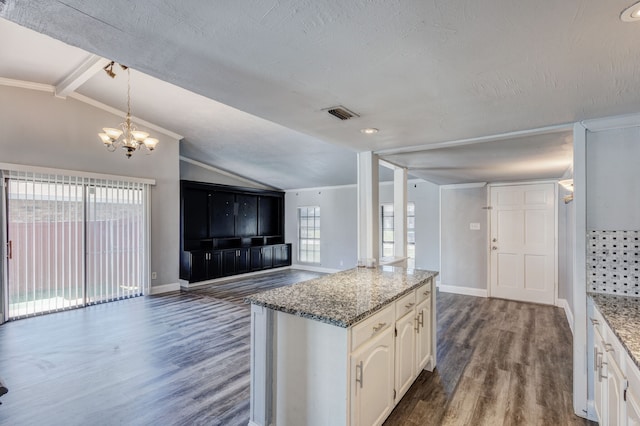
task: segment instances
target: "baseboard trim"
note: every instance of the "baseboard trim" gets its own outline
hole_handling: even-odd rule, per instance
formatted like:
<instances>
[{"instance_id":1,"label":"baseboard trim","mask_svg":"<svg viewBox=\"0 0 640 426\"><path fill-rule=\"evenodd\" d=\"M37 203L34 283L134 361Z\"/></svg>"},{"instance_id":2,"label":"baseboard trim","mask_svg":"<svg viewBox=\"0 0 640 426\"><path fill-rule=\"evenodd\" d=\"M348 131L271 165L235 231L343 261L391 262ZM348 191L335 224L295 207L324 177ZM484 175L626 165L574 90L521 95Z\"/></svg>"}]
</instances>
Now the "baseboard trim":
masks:
<instances>
[{"instance_id":1,"label":"baseboard trim","mask_svg":"<svg viewBox=\"0 0 640 426\"><path fill-rule=\"evenodd\" d=\"M447 285L443 284L438 284L437 282L437 287L441 292L450 293L480 297L487 298L488 294L486 289L481 289L468 287Z\"/></svg>"},{"instance_id":2,"label":"baseboard trim","mask_svg":"<svg viewBox=\"0 0 640 426\"><path fill-rule=\"evenodd\" d=\"M175 291L179 291L181 287L179 283L168 283L170 284L165 284L157 286L152 286L151 285L149 294L154 295L171 292Z\"/></svg>"},{"instance_id":3,"label":"baseboard trim","mask_svg":"<svg viewBox=\"0 0 640 426\"><path fill-rule=\"evenodd\" d=\"M291 269L302 270L313 272L330 273L334 273L342 271L339 269L326 268L313 266L309 265L299 264L295 264L291 266Z\"/></svg>"},{"instance_id":4,"label":"baseboard trim","mask_svg":"<svg viewBox=\"0 0 640 426\"><path fill-rule=\"evenodd\" d=\"M571 309L566 299L559 299L561 298L557 299L556 306L564 309L565 313L572 334L573 336L574 330L574 317Z\"/></svg>"},{"instance_id":5,"label":"baseboard trim","mask_svg":"<svg viewBox=\"0 0 640 426\"><path fill-rule=\"evenodd\" d=\"M223 283L236 280L247 278L254 276L261 275L273 272L278 271L286 270L291 268L291 266L283 266L285 267L272 268L264 270L235 275L208 280L191 283L182 279L179 284L182 289L187 290L198 288L209 285Z\"/></svg>"}]
</instances>

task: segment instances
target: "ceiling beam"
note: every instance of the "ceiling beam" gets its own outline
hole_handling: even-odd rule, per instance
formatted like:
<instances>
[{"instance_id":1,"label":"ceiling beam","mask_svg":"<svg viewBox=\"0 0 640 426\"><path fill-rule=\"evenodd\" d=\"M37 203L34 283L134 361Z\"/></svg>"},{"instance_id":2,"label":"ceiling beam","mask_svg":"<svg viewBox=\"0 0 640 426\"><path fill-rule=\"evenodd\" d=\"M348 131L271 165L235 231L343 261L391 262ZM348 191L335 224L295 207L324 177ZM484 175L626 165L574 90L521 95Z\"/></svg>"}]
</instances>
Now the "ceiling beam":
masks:
<instances>
[{"instance_id":1,"label":"ceiling beam","mask_svg":"<svg viewBox=\"0 0 640 426\"><path fill-rule=\"evenodd\" d=\"M110 63L111 61L96 55L92 54L77 68L64 78L60 83L55 86L55 96L64 99L70 94Z\"/></svg>"}]
</instances>

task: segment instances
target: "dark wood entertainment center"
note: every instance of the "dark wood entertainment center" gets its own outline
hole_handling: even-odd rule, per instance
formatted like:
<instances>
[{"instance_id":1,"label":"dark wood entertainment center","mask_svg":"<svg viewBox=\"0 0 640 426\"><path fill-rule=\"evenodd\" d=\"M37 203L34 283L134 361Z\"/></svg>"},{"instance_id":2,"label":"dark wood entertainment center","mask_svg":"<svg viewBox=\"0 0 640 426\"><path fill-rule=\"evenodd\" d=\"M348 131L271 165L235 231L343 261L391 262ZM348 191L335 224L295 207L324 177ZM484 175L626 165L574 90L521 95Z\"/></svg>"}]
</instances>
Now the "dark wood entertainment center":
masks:
<instances>
[{"instance_id":1,"label":"dark wood entertainment center","mask_svg":"<svg viewBox=\"0 0 640 426\"><path fill-rule=\"evenodd\" d=\"M181 239L180 278L190 283L250 272L291 265L291 244L284 243L284 192L270 191L181 180Z\"/></svg>"}]
</instances>

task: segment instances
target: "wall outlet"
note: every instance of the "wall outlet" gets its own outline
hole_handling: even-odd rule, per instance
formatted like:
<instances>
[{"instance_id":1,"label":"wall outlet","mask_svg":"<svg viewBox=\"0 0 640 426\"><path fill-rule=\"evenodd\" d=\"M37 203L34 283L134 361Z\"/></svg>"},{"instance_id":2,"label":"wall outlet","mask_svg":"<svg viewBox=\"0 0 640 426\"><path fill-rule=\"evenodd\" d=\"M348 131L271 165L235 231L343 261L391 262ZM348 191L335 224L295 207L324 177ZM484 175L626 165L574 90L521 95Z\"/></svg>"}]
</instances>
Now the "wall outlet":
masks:
<instances>
[{"instance_id":1,"label":"wall outlet","mask_svg":"<svg viewBox=\"0 0 640 426\"><path fill-rule=\"evenodd\" d=\"M470 223L469 228L471 230L479 230L481 229L480 224L481 223Z\"/></svg>"},{"instance_id":2,"label":"wall outlet","mask_svg":"<svg viewBox=\"0 0 640 426\"><path fill-rule=\"evenodd\" d=\"M151 275L151 279L153 280L157 279L157 274L156 272L152 272Z\"/></svg>"}]
</instances>

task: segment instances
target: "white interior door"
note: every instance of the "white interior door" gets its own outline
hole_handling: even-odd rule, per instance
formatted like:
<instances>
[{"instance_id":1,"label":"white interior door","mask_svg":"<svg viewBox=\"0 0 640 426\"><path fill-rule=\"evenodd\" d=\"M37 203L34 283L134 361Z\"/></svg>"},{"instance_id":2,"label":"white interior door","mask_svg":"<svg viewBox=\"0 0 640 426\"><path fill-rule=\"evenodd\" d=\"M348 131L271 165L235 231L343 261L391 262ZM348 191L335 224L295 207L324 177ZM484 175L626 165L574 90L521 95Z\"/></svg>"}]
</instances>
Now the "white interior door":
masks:
<instances>
[{"instance_id":1,"label":"white interior door","mask_svg":"<svg viewBox=\"0 0 640 426\"><path fill-rule=\"evenodd\" d=\"M490 272L491 296L501 298L547 304L555 304L556 281L556 250L555 185L550 183L502 186L492 186L490 192L491 218L490 249Z\"/></svg>"}]
</instances>

